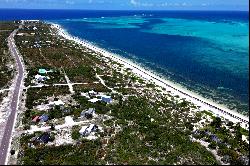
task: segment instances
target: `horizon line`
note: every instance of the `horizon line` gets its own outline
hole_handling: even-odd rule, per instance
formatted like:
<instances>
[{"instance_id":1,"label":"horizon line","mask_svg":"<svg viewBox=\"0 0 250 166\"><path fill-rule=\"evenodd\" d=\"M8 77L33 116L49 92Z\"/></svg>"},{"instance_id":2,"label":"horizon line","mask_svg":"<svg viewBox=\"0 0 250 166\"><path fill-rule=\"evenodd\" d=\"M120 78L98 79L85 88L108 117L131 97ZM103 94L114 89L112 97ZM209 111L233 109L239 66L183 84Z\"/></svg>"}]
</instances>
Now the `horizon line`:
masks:
<instances>
[{"instance_id":1,"label":"horizon line","mask_svg":"<svg viewBox=\"0 0 250 166\"><path fill-rule=\"evenodd\" d=\"M232 11L247 12L249 12L249 10L242 10L226 9L204 9L206 10L200 9L79 9L59 8L28 8L0 8L0 10L4 9L5 10L72 10L93 11L230 11L228 12Z\"/></svg>"}]
</instances>

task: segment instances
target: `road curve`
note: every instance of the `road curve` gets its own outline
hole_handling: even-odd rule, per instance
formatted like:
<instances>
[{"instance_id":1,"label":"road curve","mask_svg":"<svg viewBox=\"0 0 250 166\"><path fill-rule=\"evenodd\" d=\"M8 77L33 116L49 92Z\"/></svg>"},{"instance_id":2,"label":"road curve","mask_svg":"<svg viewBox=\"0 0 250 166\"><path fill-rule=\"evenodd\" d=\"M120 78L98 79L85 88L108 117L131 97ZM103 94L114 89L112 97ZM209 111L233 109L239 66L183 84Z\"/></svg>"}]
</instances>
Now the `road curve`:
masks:
<instances>
[{"instance_id":1,"label":"road curve","mask_svg":"<svg viewBox=\"0 0 250 166\"><path fill-rule=\"evenodd\" d=\"M7 109L10 109L10 114L7 120L7 122L5 128L3 137L1 142L0 149L0 165L5 165L7 161L8 153L10 153L9 149L11 141L12 136L12 132L14 128L16 116L18 109L19 97L21 93L21 85L23 84L24 72L24 67L21 61L20 56L20 55L17 49L14 41L14 37L16 34L18 30L17 28L16 30L14 30L8 38L8 44L11 55L15 58L17 66L17 69L18 73L13 94L10 105L11 106Z\"/></svg>"}]
</instances>

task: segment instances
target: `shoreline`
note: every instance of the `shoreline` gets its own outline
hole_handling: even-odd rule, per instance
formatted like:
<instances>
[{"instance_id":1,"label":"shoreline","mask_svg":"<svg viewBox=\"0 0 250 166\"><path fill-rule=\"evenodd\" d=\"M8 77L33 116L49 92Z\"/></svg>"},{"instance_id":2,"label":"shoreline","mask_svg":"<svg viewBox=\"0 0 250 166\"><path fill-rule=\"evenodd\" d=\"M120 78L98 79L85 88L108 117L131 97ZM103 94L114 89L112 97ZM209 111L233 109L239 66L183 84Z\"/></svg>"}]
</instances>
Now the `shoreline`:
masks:
<instances>
[{"instance_id":1,"label":"shoreline","mask_svg":"<svg viewBox=\"0 0 250 166\"><path fill-rule=\"evenodd\" d=\"M51 24L52 28L56 28L58 30L58 34L66 39L71 40L94 51L102 54L103 56L108 57L117 62L124 65L124 67L132 69L132 72L141 77L144 79L153 81L155 84L161 87L167 89L164 91L170 91L173 96L178 94L181 98L185 98L186 100L191 102L198 106L200 106L199 110L210 110L213 114L218 115L235 123L240 122L245 123L249 123L249 118L235 111L229 109L222 105L220 105L195 93L186 89L180 85L176 84L171 81L164 78L161 78L158 74L135 63L128 59L126 59L116 54L110 52L93 44L86 40L75 37L71 35L58 24L57 24L50 22L46 22L50 24ZM244 124L243 128L247 128Z\"/></svg>"}]
</instances>

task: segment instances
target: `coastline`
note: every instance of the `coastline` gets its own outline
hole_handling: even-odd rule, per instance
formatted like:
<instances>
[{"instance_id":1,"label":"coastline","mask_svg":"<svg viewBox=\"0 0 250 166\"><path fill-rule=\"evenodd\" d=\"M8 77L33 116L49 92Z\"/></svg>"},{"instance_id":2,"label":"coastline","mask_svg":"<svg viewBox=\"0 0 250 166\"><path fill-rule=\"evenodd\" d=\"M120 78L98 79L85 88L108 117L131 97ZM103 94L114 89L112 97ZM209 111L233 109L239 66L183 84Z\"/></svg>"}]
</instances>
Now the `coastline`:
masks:
<instances>
[{"instance_id":1,"label":"coastline","mask_svg":"<svg viewBox=\"0 0 250 166\"><path fill-rule=\"evenodd\" d=\"M51 24L52 28L56 28L58 31L58 35L59 35L69 40L72 40L79 44L80 44L96 52L100 52L103 56L108 57L117 62L122 64L126 67L132 69L132 72L141 77L147 80L151 80L157 85L166 89L166 91L171 91L172 96L178 95L182 98L185 98L186 100L191 102L198 106L200 106L199 110L210 110L213 114L218 115L235 123L240 122L245 123L249 123L249 118L235 111L230 110L224 106L218 104L195 93L188 90L183 87L168 80L160 77L157 73L155 73L150 70L146 69L135 63L116 54L110 52L102 48L100 48L91 43L90 42L71 35L59 25L51 22L47 23ZM244 125L241 127L246 128L245 125L241 124Z\"/></svg>"}]
</instances>

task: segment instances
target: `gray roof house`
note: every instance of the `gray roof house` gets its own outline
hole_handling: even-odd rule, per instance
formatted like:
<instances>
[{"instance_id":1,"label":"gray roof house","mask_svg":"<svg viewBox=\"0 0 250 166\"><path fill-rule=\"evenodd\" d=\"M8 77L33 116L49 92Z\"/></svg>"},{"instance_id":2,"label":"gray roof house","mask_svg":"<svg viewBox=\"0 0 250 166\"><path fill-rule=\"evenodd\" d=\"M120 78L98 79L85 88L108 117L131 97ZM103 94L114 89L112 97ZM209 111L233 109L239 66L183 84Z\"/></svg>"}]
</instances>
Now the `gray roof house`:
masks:
<instances>
[{"instance_id":1,"label":"gray roof house","mask_svg":"<svg viewBox=\"0 0 250 166\"><path fill-rule=\"evenodd\" d=\"M81 117L92 118L93 116L94 113L95 115L95 108L90 108L87 110L85 110L81 112Z\"/></svg>"},{"instance_id":2,"label":"gray roof house","mask_svg":"<svg viewBox=\"0 0 250 166\"><path fill-rule=\"evenodd\" d=\"M79 133L84 136L88 136L91 132L93 132L97 131L98 127L98 126L94 124L90 124L89 126L83 126L81 130L80 129Z\"/></svg>"}]
</instances>

